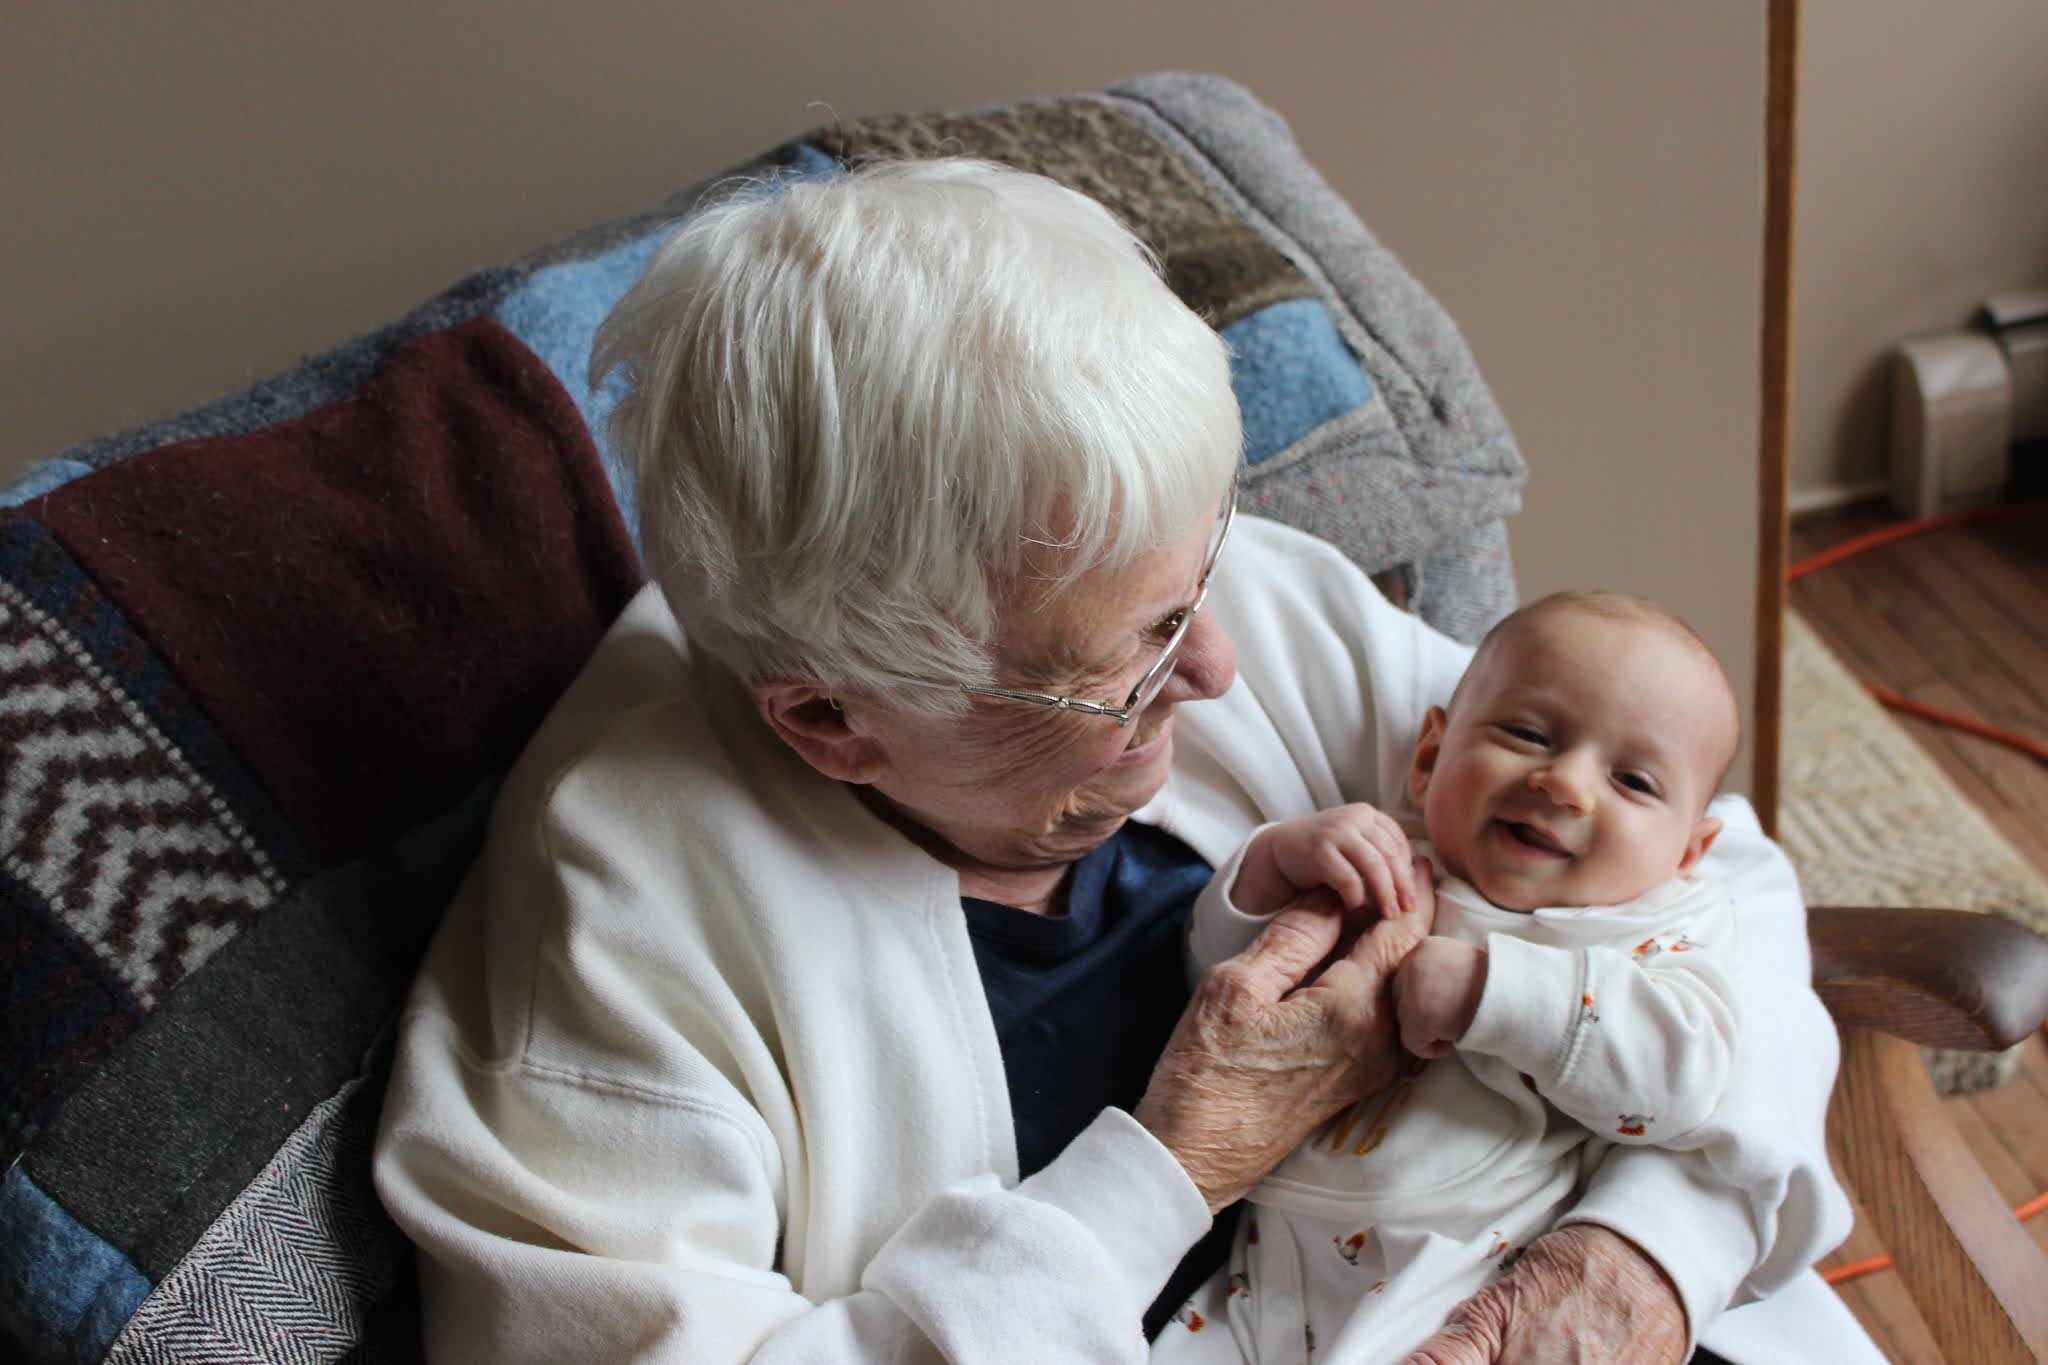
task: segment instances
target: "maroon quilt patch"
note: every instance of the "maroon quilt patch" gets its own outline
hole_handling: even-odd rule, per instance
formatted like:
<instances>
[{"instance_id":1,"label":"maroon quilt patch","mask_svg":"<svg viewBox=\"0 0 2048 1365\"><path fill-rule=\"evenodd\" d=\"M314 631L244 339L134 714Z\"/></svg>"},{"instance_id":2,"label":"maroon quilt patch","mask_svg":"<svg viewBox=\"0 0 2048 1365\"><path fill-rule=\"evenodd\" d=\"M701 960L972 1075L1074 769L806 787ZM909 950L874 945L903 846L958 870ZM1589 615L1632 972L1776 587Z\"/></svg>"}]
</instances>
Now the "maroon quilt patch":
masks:
<instances>
[{"instance_id":1,"label":"maroon quilt patch","mask_svg":"<svg viewBox=\"0 0 2048 1365\"><path fill-rule=\"evenodd\" d=\"M346 398L256 433L163 446L62 486L32 509L151 645L289 820L317 863L329 866L377 846L451 804L516 754L642 578L582 419L551 373L497 323L480 319L419 338Z\"/></svg>"}]
</instances>

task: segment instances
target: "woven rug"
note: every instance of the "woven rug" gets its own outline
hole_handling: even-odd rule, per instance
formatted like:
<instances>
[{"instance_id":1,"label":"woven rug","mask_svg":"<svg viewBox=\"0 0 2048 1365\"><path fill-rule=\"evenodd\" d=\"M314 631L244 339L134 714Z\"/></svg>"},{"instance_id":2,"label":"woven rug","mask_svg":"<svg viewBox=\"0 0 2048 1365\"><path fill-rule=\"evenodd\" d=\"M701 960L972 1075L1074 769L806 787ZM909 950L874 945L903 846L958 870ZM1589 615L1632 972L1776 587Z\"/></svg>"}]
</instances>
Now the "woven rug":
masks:
<instances>
[{"instance_id":1,"label":"woven rug","mask_svg":"<svg viewBox=\"0 0 2048 1365\"><path fill-rule=\"evenodd\" d=\"M1963 796L1925 752L1861 686L1796 613L1786 617L1778 837L1798 869L1807 901L1817 905L1923 906L1996 911L2048 934L2048 880L2014 850L1980 810ZM1952 1094L1996 1085L2013 1073L2013 1055L1927 1051L1936 1089Z\"/></svg>"}]
</instances>

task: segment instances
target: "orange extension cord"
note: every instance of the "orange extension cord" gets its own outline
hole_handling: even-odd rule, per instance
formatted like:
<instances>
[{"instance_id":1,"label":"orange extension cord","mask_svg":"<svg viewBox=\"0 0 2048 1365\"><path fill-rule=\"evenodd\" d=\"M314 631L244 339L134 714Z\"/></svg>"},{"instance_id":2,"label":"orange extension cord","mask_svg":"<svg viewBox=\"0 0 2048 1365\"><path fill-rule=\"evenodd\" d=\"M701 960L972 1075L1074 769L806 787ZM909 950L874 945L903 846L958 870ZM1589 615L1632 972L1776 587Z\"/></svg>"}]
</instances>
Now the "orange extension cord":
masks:
<instances>
[{"instance_id":1,"label":"orange extension cord","mask_svg":"<svg viewBox=\"0 0 2048 1365\"><path fill-rule=\"evenodd\" d=\"M2048 501L2036 501L1946 514L1877 528L1794 563L1786 574L1789 582L1873 547L1922 532L2011 519L2048 512ZM2034 737L1994 726L1980 720L1933 707L1866 682L1863 687L1885 706L2007 745L2048 764L2048 744Z\"/></svg>"},{"instance_id":2,"label":"orange extension cord","mask_svg":"<svg viewBox=\"0 0 2048 1365\"><path fill-rule=\"evenodd\" d=\"M1970 524L1999 521L2048 511L2048 500L1960 512L1878 528L1803 559L1788 568L1788 582L1862 551L1912 534ZM2008 745L2048 764L2048 745L2030 736L2006 730L1973 718L1935 708L1866 682L1864 688L1884 706ZM1892 1266L1892 1256L1885 1254L1844 1264L1822 1273L1823 1281L1836 1285ZM2048 1208L2048 1190L2014 1208L2015 1218L2024 1221Z\"/></svg>"}]
</instances>

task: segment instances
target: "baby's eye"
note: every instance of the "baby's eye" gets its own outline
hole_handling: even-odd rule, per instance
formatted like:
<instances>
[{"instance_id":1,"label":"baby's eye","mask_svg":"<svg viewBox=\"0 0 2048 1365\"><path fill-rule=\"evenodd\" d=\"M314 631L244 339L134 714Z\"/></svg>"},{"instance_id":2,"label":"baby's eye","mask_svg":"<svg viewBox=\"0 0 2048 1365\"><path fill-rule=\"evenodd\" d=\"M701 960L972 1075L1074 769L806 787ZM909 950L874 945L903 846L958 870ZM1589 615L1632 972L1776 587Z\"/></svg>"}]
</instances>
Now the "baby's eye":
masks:
<instances>
[{"instance_id":1,"label":"baby's eye","mask_svg":"<svg viewBox=\"0 0 2048 1365\"><path fill-rule=\"evenodd\" d=\"M1501 731L1510 737L1524 743L1539 746L1546 744L1546 737L1543 732L1532 726L1516 723L1504 723L1499 726Z\"/></svg>"},{"instance_id":2,"label":"baby's eye","mask_svg":"<svg viewBox=\"0 0 2048 1365\"><path fill-rule=\"evenodd\" d=\"M1637 772L1623 771L1615 773L1615 780L1625 788L1643 795L1656 796L1657 792L1655 783L1645 775Z\"/></svg>"}]
</instances>

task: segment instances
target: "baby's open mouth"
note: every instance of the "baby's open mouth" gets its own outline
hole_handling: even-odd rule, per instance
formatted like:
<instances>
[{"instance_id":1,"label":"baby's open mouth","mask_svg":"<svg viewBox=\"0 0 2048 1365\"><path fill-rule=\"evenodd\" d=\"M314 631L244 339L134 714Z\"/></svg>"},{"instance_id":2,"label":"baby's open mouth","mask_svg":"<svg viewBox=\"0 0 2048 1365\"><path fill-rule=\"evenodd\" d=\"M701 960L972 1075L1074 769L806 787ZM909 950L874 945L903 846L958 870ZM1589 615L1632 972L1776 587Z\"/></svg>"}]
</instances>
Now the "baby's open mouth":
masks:
<instances>
[{"instance_id":1,"label":"baby's open mouth","mask_svg":"<svg viewBox=\"0 0 2048 1365\"><path fill-rule=\"evenodd\" d=\"M1571 857L1571 850L1546 831L1537 826L1523 822L1503 821L1502 825L1510 839L1522 846L1558 857Z\"/></svg>"}]
</instances>

